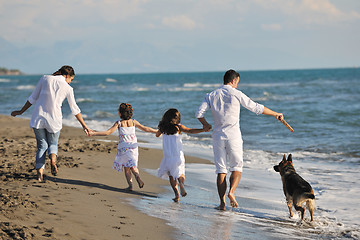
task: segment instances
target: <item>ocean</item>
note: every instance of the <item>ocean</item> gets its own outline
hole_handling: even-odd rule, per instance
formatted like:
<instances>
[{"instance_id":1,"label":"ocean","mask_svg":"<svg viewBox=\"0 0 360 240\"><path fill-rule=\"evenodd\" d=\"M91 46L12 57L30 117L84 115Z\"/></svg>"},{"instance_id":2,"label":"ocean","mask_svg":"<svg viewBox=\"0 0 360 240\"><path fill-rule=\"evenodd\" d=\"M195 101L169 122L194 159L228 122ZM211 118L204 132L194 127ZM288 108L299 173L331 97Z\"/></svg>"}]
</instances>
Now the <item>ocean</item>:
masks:
<instances>
[{"instance_id":1,"label":"ocean","mask_svg":"<svg viewBox=\"0 0 360 240\"><path fill-rule=\"evenodd\" d=\"M283 112L286 121L294 128L293 134L281 123L271 116L256 115L242 107L240 124L244 142L244 170L236 195L240 207L223 212L214 209L218 204L215 169L212 164L186 164L186 188L189 194L177 204L172 202L173 193L169 185L165 187L169 190L157 198L144 198L140 200L129 200L140 210L152 216L164 219L178 230L179 237L189 239L360 239L360 223L359 210L360 190L359 186L360 178L360 68L344 68L338 69L286 70L270 71L240 71L240 82L237 88L254 100L277 112ZM195 112L207 93L221 86L224 72L199 72L193 73L110 74L77 75L71 84L74 89L76 100L88 125L95 130L106 130L118 119L117 110L120 103L125 102L132 104L134 111L134 118L144 125L156 127L164 112L169 108L176 108L180 111L182 124L191 128L198 128L202 126L195 117ZM294 166L298 173L312 185L316 198L315 222L310 223L308 211L305 216L306 220L301 222L297 214L290 219L282 187L280 175L273 170L273 166L280 162L283 154L292 153ZM13 111L21 108L38 82L40 75L26 75L22 76L0 76L0 114L8 115ZM192 135L182 134L185 154L203 158L213 162L211 139L211 132ZM161 148L161 141L150 134L137 131L141 146L153 148ZM63 116L65 125L80 127L64 101ZM145 170L155 175L158 166ZM22 117L31 118L31 108ZM211 113L207 112L206 118L212 123Z\"/></svg>"}]
</instances>

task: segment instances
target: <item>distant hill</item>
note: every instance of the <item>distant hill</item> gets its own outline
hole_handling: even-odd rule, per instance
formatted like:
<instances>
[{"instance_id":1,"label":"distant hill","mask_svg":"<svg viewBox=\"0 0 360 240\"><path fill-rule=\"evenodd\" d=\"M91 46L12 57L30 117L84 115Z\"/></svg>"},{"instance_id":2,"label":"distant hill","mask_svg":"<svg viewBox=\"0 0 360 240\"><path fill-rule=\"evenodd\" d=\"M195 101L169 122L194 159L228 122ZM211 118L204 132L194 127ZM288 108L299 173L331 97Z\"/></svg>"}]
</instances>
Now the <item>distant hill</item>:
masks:
<instances>
[{"instance_id":1,"label":"distant hill","mask_svg":"<svg viewBox=\"0 0 360 240\"><path fill-rule=\"evenodd\" d=\"M2 67L0 67L0 75L21 75L23 74L20 70L16 69L9 69Z\"/></svg>"}]
</instances>

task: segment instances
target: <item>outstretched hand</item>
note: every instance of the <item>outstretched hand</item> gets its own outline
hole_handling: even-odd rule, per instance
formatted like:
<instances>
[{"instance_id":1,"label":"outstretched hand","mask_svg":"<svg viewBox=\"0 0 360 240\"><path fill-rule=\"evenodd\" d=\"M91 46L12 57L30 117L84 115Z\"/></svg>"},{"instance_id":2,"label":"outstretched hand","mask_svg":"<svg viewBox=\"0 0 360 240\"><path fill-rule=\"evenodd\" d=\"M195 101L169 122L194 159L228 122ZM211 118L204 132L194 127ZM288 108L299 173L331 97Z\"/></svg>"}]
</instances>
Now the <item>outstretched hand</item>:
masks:
<instances>
[{"instance_id":1,"label":"outstretched hand","mask_svg":"<svg viewBox=\"0 0 360 240\"><path fill-rule=\"evenodd\" d=\"M284 120L284 117L282 113L277 113L275 116L276 119L280 121Z\"/></svg>"},{"instance_id":2,"label":"outstretched hand","mask_svg":"<svg viewBox=\"0 0 360 240\"><path fill-rule=\"evenodd\" d=\"M20 109L22 110L14 111L12 112L11 115L12 116L14 117L18 115L22 115L26 110L32 106L32 104L28 101L26 101L26 102L22 108Z\"/></svg>"},{"instance_id":3,"label":"outstretched hand","mask_svg":"<svg viewBox=\"0 0 360 240\"><path fill-rule=\"evenodd\" d=\"M22 111L13 111L11 114L11 116L15 117L15 116L23 114L20 112Z\"/></svg>"}]
</instances>

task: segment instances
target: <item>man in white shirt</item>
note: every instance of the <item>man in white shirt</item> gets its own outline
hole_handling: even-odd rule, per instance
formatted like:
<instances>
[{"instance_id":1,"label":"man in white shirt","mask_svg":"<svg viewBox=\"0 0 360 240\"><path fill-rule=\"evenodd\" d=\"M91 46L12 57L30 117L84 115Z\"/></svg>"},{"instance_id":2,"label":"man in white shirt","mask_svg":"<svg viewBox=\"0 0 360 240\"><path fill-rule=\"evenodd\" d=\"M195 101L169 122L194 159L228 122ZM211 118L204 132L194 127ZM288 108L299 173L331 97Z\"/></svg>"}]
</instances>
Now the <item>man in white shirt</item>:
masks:
<instances>
[{"instance_id":1,"label":"man in white shirt","mask_svg":"<svg viewBox=\"0 0 360 240\"><path fill-rule=\"evenodd\" d=\"M243 166L243 142L239 124L240 118L240 105L259 115L260 114L270 115L279 120L283 119L282 113L275 112L264 106L253 101L240 91L236 89L240 79L240 74L233 70L228 70L224 76L224 85L221 87L206 95L196 114L196 118L202 123L204 127L211 127L204 117L205 112L209 109L211 110L214 122L213 135L212 133L213 144L214 160L216 168L217 178L217 187L220 200L220 204L217 209L222 210L226 210L226 192L227 188L226 177L228 170L231 172L230 179L230 189L228 195L232 207L238 207L235 197L235 190L239 183L241 178L241 174Z\"/></svg>"}]
</instances>

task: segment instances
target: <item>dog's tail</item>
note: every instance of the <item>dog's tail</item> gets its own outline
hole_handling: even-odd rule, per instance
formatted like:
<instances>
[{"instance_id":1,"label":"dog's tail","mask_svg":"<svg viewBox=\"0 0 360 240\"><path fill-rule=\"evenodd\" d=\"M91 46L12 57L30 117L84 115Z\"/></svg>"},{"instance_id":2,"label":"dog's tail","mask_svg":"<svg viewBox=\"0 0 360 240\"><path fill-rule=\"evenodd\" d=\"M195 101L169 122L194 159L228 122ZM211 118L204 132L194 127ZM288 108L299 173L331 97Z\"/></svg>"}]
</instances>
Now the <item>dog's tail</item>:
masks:
<instances>
[{"instance_id":1,"label":"dog's tail","mask_svg":"<svg viewBox=\"0 0 360 240\"><path fill-rule=\"evenodd\" d=\"M305 193L304 195L306 198L315 199L315 195L311 193Z\"/></svg>"}]
</instances>

